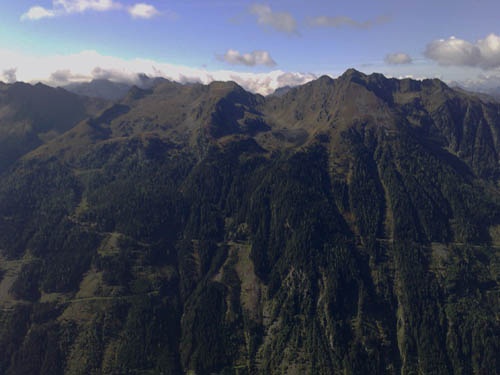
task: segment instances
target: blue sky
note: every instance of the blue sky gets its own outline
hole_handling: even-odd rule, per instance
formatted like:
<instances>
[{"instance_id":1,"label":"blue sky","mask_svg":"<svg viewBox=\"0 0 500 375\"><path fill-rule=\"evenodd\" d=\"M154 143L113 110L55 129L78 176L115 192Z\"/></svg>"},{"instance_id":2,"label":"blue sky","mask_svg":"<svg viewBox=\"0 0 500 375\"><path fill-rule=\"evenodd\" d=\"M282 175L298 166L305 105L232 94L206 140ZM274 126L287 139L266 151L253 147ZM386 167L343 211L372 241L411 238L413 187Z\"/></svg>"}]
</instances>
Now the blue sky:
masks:
<instances>
[{"instance_id":1,"label":"blue sky","mask_svg":"<svg viewBox=\"0 0 500 375\"><path fill-rule=\"evenodd\" d=\"M116 80L133 80L136 74L161 75L174 80L208 82L214 79L233 79L251 91L267 93L284 84L298 84L326 73L334 77L351 67L369 73L378 72L395 77L411 76L415 78L436 77L449 81L484 83L500 82L500 3L492 0L419 1L369 0L332 1L302 0L272 1L185 0L181 1L151 0L15 0L0 5L0 81L41 81L55 85L97 78L108 78Z\"/></svg>"}]
</instances>

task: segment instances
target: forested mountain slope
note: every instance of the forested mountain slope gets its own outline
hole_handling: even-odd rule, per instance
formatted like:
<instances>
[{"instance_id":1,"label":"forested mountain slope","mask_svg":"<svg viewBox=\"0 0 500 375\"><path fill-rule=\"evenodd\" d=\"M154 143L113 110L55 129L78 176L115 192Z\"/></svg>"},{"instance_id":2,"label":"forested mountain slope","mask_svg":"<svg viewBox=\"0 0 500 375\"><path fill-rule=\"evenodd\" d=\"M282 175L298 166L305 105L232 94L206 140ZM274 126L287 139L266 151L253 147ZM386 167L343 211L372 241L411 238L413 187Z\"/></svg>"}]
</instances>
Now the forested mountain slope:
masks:
<instances>
[{"instance_id":1,"label":"forested mountain slope","mask_svg":"<svg viewBox=\"0 0 500 375\"><path fill-rule=\"evenodd\" d=\"M11 374L210 374L500 374L500 304L498 283L500 278L500 105L454 90L437 80L397 80L350 70L336 80L325 77L268 98L248 93L236 84L217 82L207 85L164 82L147 91L133 87L127 97L26 154L0 176L0 373Z\"/></svg>"},{"instance_id":2,"label":"forested mountain slope","mask_svg":"<svg viewBox=\"0 0 500 375\"><path fill-rule=\"evenodd\" d=\"M68 130L84 119L104 109L107 103L101 100L86 98L72 94L62 89L55 89L40 83L33 86L20 82L12 84L4 84L0 82L0 173L25 154Z\"/></svg>"}]
</instances>

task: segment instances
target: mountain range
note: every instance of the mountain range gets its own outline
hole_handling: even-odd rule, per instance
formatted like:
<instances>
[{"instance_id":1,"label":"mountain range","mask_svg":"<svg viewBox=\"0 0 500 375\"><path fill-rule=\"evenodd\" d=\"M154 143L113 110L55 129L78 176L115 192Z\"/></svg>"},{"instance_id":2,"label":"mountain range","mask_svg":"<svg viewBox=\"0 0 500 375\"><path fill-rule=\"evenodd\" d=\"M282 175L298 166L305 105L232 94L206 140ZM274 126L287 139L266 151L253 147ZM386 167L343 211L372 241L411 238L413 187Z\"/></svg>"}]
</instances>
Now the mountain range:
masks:
<instances>
[{"instance_id":1,"label":"mountain range","mask_svg":"<svg viewBox=\"0 0 500 375\"><path fill-rule=\"evenodd\" d=\"M41 85L0 85L0 352L0 374L500 374L500 164L500 103L431 80L389 79L379 74L366 75L351 69L336 79L327 76L267 97L249 93L232 81L185 85L165 80L143 88L134 86L118 98L92 98Z\"/></svg>"},{"instance_id":2,"label":"mountain range","mask_svg":"<svg viewBox=\"0 0 500 375\"><path fill-rule=\"evenodd\" d=\"M61 89L55 89L39 83L33 86L22 82L7 84L0 83L0 173L16 160L46 142L69 130L79 122L101 111L107 106L106 102L78 96Z\"/></svg>"},{"instance_id":3,"label":"mountain range","mask_svg":"<svg viewBox=\"0 0 500 375\"><path fill-rule=\"evenodd\" d=\"M149 89L162 82L166 81L165 79L160 77L152 78L142 74L143 75L138 75L136 81L132 82L124 81L125 82L113 81L106 79L94 79L89 82L75 82L62 86L62 88L78 95L113 101L117 101L126 97L130 89L135 86L144 89Z\"/></svg>"}]
</instances>

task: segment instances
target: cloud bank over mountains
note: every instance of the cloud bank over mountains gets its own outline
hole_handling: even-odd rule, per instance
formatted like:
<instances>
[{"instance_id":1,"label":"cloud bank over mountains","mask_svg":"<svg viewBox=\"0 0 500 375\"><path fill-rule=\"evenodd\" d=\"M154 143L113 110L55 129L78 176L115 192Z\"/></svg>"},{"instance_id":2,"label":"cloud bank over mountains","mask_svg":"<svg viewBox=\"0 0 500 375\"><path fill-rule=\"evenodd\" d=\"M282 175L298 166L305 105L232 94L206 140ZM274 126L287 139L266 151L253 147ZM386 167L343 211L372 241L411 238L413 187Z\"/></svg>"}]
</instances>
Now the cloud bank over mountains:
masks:
<instances>
[{"instance_id":1,"label":"cloud bank over mountains","mask_svg":"<svg viewBox=\"0 0 500 375\"><path fill-rule=\"evenodd\" d=\"M161 77L181 83L198 82L206 84L215 81L234 81L249 91L266 95L272 93L277 88L288 85L292 86L302 84L317 78L316 74L295 72L285 72L281 70L259 73L245 72L238 72L230 70L222 70L208 71L203 68L195 68L179 65L170 64L146 59L137 59L127 60L115 57L102 55L95 51L83 51L79 53L70 55L44 56L35 56L25 55L5 50L0 50L0 68L3 73L0 79L6 82L12 82L16 80L34 83L41 82L53 86L62 86L76 82L85 82L95 79L108 79L112 81L136 84L140 82L141 75L145 74L151 77ZM246 64L269 62L273 60L264 53L257 51L257 53L242 55L238 53L228 54L234 59Z\"/></svg>"}]
</instances>

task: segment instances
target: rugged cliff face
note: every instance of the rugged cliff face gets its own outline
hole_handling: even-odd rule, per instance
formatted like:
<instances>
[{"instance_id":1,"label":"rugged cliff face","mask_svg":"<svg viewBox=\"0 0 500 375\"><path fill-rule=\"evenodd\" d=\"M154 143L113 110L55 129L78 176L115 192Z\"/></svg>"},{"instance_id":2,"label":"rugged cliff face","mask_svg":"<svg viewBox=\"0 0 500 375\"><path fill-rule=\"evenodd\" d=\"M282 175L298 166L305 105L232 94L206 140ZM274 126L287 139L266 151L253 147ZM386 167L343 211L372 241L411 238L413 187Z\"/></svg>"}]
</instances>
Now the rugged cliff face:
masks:
<instances>
[{"instance_id":1,"label":"rugged cliff face","mask_svg":"<svg viewBox=\"0 0 500 375\"><path fill-rule=\"evenodd\" d=\"M500 105L452 90L438 80L395 80L350 70L336 80L325 77L270 98L250 94L233 83L213 83L207 86L161 82L150 90L132 89L126 98L18 159L0 178L0 351L0 374L124 374L128 373L321 374L500 374L500 304L498 284L500 276Z\"/></svg>"}]
</instances>

